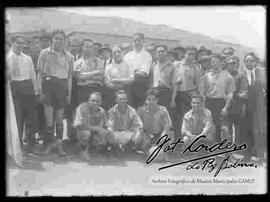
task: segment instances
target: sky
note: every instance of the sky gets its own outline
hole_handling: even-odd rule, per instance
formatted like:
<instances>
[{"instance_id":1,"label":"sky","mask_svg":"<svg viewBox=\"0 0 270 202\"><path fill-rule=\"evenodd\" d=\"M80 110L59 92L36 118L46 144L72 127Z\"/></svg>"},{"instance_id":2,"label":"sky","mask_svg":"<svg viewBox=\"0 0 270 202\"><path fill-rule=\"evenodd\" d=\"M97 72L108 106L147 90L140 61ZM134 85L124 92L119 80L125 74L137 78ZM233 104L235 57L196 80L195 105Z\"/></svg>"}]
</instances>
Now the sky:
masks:
<instances>
[{"instance_id":1,"label":"sky","mask_svg":"<svg viewBox=\"0 0 270 202\"><path fill-rule=\"evenodd\" d=\"M181 6L167 7L161 6L159 7L86 7L62 8L67 11L92 16L116 16L131 19L153 25L160 24L165 24L172 27L192 32L201 34L225 41L241 44L256 49L259 55L263 55L266 44L266 8L262 6L199 6L185 7Z\"/></svg>"}]
</instances>

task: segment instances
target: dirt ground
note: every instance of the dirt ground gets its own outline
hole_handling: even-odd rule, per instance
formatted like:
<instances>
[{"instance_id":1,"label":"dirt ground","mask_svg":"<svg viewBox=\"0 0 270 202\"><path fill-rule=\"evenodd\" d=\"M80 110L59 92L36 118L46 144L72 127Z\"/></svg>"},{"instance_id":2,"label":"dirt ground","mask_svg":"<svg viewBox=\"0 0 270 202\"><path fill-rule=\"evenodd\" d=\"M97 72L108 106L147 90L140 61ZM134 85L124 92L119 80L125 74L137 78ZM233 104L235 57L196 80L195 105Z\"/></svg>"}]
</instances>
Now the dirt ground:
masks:
<instances>
[{"instance_id":1,"label":"dirt ground","mask_svg":"<svg viewBox=\"0 0 270 202\"><path fill-rule=\"evenodd\" d=\"M113 156L107 157L96 154L92 156L91 162L83 162L76 156L72 156L68 158L60 158L53 154L45 157L27 157L25 161L25 165L23 169L16 168L12 163L9 163L7 169L7 196L88 196L92 195L96 196L111 195L156 195L189 194L231 194L264 193L266 190L266 168L241 168L229 169L222 171L215 179L213 173L208 173L207 170L202 170L186 171L186 164L158 171L161 166L168 165L168 163L156 163L146 164L144 159L139 155L134 155L124 156L119 159ZM212 180L214 179L222 180L224 179L228 180L232 179L239 182L231 184L202 182L198 180ZM244 183L242 179L254 179L253 183ZM190 183L187 181L195 179L196 183Z\"/></svg>"}]
</instances>

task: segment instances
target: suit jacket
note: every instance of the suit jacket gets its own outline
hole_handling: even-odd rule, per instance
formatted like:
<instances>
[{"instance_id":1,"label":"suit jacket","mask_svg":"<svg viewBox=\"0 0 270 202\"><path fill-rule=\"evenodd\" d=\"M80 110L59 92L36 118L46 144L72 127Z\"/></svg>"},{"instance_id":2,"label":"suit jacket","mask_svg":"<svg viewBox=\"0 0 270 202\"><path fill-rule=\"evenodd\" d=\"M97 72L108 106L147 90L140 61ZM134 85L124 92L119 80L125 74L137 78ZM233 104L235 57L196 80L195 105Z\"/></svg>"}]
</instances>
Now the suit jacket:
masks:
<instances>
[{"instance_id":1,"label":"suit jacket","mask_svg":"<svg viewBox=\"0 0 270 202\"><path fill-rule=\"evenodd\" d=\"M261 151L265 151L266 141L266 125L267 121L266 110L267 110L266 105L266 77L265 70L256 67L255 72L255 84L252 86L248 85L248 97L249 95L247 102L247 114L248 112L247 119L248 121L247 126L251 126L252 128L253 149L258 152L261 153ZM244 73L247 74L247 72Z\"/></svg>"}]
</instances>

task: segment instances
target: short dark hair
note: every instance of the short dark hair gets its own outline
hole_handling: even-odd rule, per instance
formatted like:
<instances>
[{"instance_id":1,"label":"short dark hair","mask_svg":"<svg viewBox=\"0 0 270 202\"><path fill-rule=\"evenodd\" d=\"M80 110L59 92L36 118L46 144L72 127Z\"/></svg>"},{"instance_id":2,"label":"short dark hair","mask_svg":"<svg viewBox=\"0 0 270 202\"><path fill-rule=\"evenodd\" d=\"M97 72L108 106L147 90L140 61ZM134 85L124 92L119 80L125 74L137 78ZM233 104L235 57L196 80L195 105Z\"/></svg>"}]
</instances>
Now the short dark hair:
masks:
<instances>
[{"instance_id":1,"label":"short dark hair","mask_svg":"<svg viewBox=\"0 0 270 202\"><path fill-rule=\"evenodd\" d=\"M55 35L60 34L65 38L66 38L65 32L61 29L56 29L52 31L51 38L54 38Z\"/></svg>"},{"instance_id":2,"label":"short dark hair","mask_svg":"<svg viewBox=\"0 0 270 202\"><path fill-rule=\"evenodd\" d=\"M102 48L102 44L98 42L94 42L93 45L98 45L100 49L101 46Z\"/></svg>"},{"instance_id":3,"label":"short dark hair","mask_svg":"<svg viewBox=\"0 0 270 202\"><path fill-rule=\"evenodd\" d=\"M139 36L144 40L144 34L142 33L137 32L133 34L135 35L132 36L134 36L138 35Z\"/></svg>"},{"instance_id":4,"label":"short dark hair","mask_svg":"<svg viewBox=\"0 0 270 202\"><path fill-rule=\"evenodd\" d=\"M203 99L203 97L199 94L195 94L191 96L191 102L193 98L194 99L200 99L202 103Z\"/></svg>"},{"instance_id":5,"label":"short dark hair","mask_svg":"<svg viewBox=\"0 0 270 202\"><path fill-rule=\"evenodd\" d=\"M92 95L96 95L99 96L102 100L102 94L100 92L96 91L93 92L89 94L89 99Z\"/></svg>"},{"instance_id":6,"label":"short dark hair","mask_svg":"<svg viewBox=\"0 0 270 202\"><path fill-rule=\"evenodd\" d=\"M117 91L116 90L115 95L116 99L119 94L123 94L127 95L127 92L123 89L121 89Z\"/></svg>"},{"instance_id":7,"label":"short dark hair","mask_svg":"<svg viewBox=\"0 0 270 202\"><path fill-rule=\"evenodd\" d=\"M158 98L158 96L159 92L158 92L157 88L149 88L151 89L147 90L145 94L146 96L147 97L151 95L153 95Z\"/></svg>"},{"instance_id":8,"label":"short dark hair","mask_svg":"<svg viewBox=\"0 0 270 202\"><path fill-rule=\"evenodd\" d=\"M88 41L93 43L94 44L93 40L90 39L90 38L86 38L82 40L82 45L84 45L84 42Z\"/></svg>"},{"instance_id":9,"label":"short dark hair","mask_svg":"<svg viewBox=\"0 0 270 202\"><path fill-rule=\"evenodd\" d=\"M162 44L159 44L155 46L155 51L157 51L157 48L162 47L167 51L168 51L168 47L167 46Z\"/></svg>"}]
</instances>

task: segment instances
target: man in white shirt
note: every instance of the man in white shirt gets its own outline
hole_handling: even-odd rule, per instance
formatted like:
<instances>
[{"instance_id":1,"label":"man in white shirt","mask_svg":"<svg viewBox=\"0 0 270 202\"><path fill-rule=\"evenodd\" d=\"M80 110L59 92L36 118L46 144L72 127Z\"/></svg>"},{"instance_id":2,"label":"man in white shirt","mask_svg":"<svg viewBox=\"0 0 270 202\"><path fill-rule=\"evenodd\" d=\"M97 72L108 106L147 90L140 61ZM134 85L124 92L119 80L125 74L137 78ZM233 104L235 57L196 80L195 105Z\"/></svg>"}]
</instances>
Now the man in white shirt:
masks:
<instances>
[{"instance_id":1,"label":"man in white shirt","mask_svg":"<svg viewBox=\"0 0 270 202\"><path fill-rule=\"evenodd\" d=\"M136 108L143 105L143 104L145 100L145 93L149 86L149 75L150 69L152 62L152 58L150 54L145 50L143 46L144 42L144 35L140 33L135 33L134 36L133 40L134 50L130 52L125 55L124 60L130 65L134 72L134 82L131 88L133 93L132 98L133 96L134 107Z\"/></svg>"},{"instance_id":2,"label":"man in white shirt","mask_svg":"<svg viewBox=\"0 0 270 202\"><path fill-rule=\"evenodd\" d=\"M35 107L36 103L34 98L39 94L37 85L35 69L32 61L31 57L23 53L23 47L25 40L23 36L15 36L12 48L7 55L7 76L10 81L11 89L14 102L15 111L19 133L20 141L22 145L23 129L25 123L27 118L28 122L29 128L29 134L25 134L28 140L28 145L27 152L35 154L39 153L36 147L35 133L37 132L36 114Z\"/></svg>"},{"instance_id":3,"label":"man in white shirt","mask_svg":"<svg viewBox=\"0 0 270 202\"><path fill-rule=\"evenodd\" d=\"M115 92L121 89L123 89L127 92L129 105L132 105L131 88L130 90L131 85L134 80L134 74L132 69L131 68L123 58L123 52L121 47L117 45L116 45L112 47L112 54L113 58L112 63L106 66L105 73L105 83L108 89L107 93L108 92L110 96L114 96ZM110 109L115 103L113 99L110 99L113 97L108 97L107 102L111 102L108 104Z\"/></svg>"}]
</instances>

